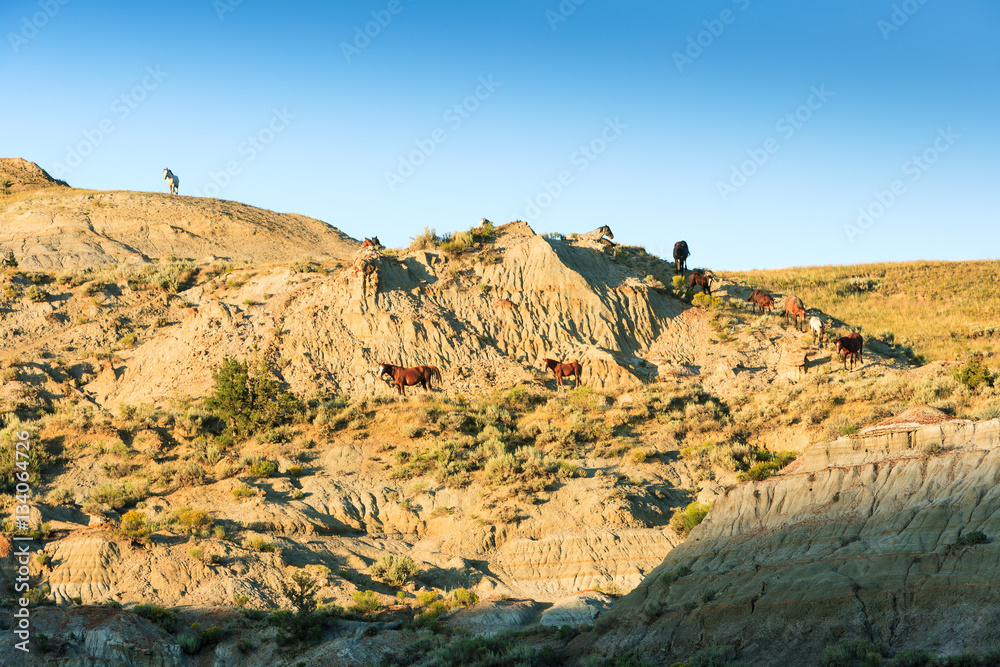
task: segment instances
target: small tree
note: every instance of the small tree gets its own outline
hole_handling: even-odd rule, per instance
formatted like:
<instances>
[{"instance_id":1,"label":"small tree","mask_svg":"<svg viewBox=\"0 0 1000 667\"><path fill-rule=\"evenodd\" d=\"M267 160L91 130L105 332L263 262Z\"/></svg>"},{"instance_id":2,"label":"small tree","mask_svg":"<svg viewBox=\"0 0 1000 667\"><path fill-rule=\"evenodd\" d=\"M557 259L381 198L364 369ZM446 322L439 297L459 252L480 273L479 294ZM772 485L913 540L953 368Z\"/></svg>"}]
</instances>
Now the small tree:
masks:
<instances>
[{"instance_id":1,"label":"small tree","mask_svg":"<svg viewBox=\"0 0 1000 667\"><path fill-rule=\"evenodd\" d=\"M965 365L954 370L954 376L957 381L974 391L982 384L992 387L997 377L983 364L983 354L974 354Z\"/></svg>"},{"instance_id":2,"label":"small tree","mask_svg":"<svg viewBox=\"0 0 1000 667\"><path fill-rule=\"evenodd\" d=\"M12 250L9 250L7 254L0 262L0 266L5 267L16 268L18 267L18 263Z\"/></svg>"},{"instance_id":3,"label":"small tree","mask_svg":"<svg viewBox=\"0 0 1000 667\"><path fill-rule=\"evenodd\" d=\"M298 403L294 395L280 387L279 382L270 375L266 361L260 358L251 363L226 357L219 368L212 372L215 388L213 395L206 400L206 406L228 425L236 436L250 436L259 429L276 426L288 420L298 407Z\"/></svg>"},{"instance_id":4,"label":"small tree","mask_svg":"<svg viewBox=\"0 0 1000 667\"><path fill-rule=\"evenodd\" d=\"M299 614L308 614L314 611L318 606L317 593L321 585L306 572L300 570L291 576L292 584L282 581L280 584L282 592Z\"/></svg>"},{"instance_id":5,"label":"small tree","mask_svg":"<svg viewBox=\"0 0 1000 667\"><path fill-rule=\"evenodd\" d=\"M11 188L13 184L10 180L4 180L0 182L0 194L7 195L11 194Z\"/></svg>"}]
</instances>

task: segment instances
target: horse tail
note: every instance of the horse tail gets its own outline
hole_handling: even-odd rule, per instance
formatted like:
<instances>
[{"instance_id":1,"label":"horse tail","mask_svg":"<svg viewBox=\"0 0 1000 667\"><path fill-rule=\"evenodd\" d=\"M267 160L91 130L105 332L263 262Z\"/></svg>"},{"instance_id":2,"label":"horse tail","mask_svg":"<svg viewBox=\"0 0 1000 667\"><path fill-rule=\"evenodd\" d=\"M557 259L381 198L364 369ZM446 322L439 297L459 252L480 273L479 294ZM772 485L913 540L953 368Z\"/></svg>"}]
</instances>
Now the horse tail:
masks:
<instances>
[{"instance_id":1,"label":"horse tail","mask_svg":"<svg viewBox=\"0 0 1000 667\"><path fill-rule=\"evenodd\" d=\"M440 372L438 368L430 365L430 369L432 373L436 377L438 381L442 381L442 377Z\"/></svg>"}]
</instances>

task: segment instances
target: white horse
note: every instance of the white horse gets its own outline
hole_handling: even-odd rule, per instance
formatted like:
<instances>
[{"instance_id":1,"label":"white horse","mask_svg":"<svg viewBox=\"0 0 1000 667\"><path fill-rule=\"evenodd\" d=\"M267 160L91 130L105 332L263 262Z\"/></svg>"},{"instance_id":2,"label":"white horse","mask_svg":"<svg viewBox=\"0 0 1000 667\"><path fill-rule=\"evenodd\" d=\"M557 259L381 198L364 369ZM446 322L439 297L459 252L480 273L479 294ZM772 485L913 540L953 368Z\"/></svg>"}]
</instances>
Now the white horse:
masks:
<instances>
[{"instance_id":1,"label":"white horse","mask_svg":"<svg viewBox=\"0 0 1000 667\"><path fill-rule=\"evenodd\" d=\"M809 321L810 328L812 333L814 342L819 342L821 347L823 345L825 336L825 327L820 317L812 316Z\"/></svg>"},{"instance_id":2,"label":"white horse","mask_svg":"<svg viewBox=\"0 0 1000 667\"><path fill-rule=\"evenodd\" d=\"M179 178L170 171L169 168L164 168L164 179L168 181L170 193L175 195L178 194L179 184Z\"/></svg>"}]
</instances>

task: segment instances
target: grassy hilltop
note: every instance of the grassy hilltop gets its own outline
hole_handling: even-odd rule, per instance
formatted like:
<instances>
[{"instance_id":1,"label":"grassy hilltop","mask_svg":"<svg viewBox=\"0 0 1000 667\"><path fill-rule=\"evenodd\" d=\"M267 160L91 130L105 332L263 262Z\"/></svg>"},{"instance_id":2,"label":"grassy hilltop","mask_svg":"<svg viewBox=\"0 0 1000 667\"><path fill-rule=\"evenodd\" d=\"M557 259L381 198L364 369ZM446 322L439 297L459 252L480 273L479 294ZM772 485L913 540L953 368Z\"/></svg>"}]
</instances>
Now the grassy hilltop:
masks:
<instances>
[{"instance_id":1,"label":"grassy hilltop","mask_svg":"<svg viewBox=\"0 0 1000 667\"><path fill-rule=\"evenodd\" d=\"M989 359L1000 352L1000 261L942 262L928 261L840 266L809 267L741 272L724 272L723 276L732 281L799 296L808 307L818 308L832 316L859 327L866 337L911 347L915 353L928 360L955 360L980 352Z\"/></svg>"}]
</instances>

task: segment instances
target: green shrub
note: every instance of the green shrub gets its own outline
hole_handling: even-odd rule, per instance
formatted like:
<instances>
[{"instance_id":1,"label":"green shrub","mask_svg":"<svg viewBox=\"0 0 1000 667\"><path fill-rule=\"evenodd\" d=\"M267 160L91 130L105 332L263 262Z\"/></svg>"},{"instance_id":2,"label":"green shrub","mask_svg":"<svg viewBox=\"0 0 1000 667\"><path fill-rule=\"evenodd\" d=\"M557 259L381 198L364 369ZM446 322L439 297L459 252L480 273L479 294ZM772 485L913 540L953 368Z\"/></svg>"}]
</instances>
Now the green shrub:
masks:
<instances>
[{"instance_id":1,"label":"green shrub","mask_svg":"<svg viewBox=\"0 0 1000 667\"><path fill-rule=\"evenodd\" d=\"M243 540L242 545L246 548L259 552L265 552L272 553L276 551L276 546L273 542L269 542L261 537L251 537Z\"/></svg>"},{"instance_id":2,"label":"green shrub","mask_svg":"<svg viewBox=\"0 0 1000 667\"><path fill-rule=\"evenodd\" d=\"M398 557L388 554L381 557L370 566L369 572L372 576L393 586L400 587L419 573L419 568L413 559L408 556Z\"/></svg>"},{"instance_id":3,"label":"green shrub","mask_svg":"<svg viewBox=\"0 0 1000 667\"><path fill-rule=\"evenodd\" d=\"M130 510L123 515L117 527L116 531L119 535L140 543L149 544L152 530L146 516L143 512L136 510Z\"/></svg>"},{"instance_id":4,"label":"green shrub","mask_svg":"<svg viewBox=\"0 0 1000 667\"><path fill-rule=\"evenodd\" d=\"M980 531L972 531L962 535L958 540L958 545L968 545L983 544L988 542L988 538L986 534Z\"/></svg>"},{"instance_id":5,"label":"green shrub","mask_svg":"<svg viewBox=\"0 0 1000 667\"><path fill-rule=\"evenodd\" d=\"M709 310L720 307L722 303L722 299L719 297L699 292L692 297L691 302L693 306Z\"/></svg>"},{"instance_id":6,"label":"green shrub","mask_svg":"<svg viewBox=\"0 0 1000 667\"><path fill-rule=\"evenodd\" d=\"M449 598L449 605L454 608L459 607L468 607L476 604L479 600L478 596L475 593L464 588L453 590Z\"/></svg>"},{"instance_id":7,"label":"green shrub","mask_svg":"<svg viewBox=\"0 0 1000 667\"><path fill-rule=\"evenodd\" d=\"M178 260L174 259L156 266L151 265L147 267L138 282L154 285L166 292L175 293L188 288L192 283L198 272L193 263L187 260Z\"/></svg>"},{"instance_id":8,"label":"green shrub","mask_svg":"<svg viewBox=\"0 0 1000 667\"><path fill-rule=\"evenodd\" d=\"M213 370L212 375L215 386L213 393L206 401L206 407L215 413L238 436L249 436L262 429L274 427L289 420L298 409L298 402L294 395L282 389L277 381L271 377L264 359L259 359L251 364L226 357L218 369Z\"/></svg>"},{"instance_id":9,"label":"green shrub","mask_svg":"<svg viewBox=\"0 0 1000 667\"><path fill-rule=\"evenodd\" d=\"M364 591L355 591L352 595L353 602L350 608L352 612L367 616L375 614L383 607L376 593L370 590Z\"/></svg>"},{"instance_id":10,"label":"green shrub","mask_svg":"<svg viewBox=\"0 0 1000 667\"><path fill-rule=\"evenodd\" d=\"M253 487L246 484L240 484L240 485L232 489L232 493L237 500L241 500L258 495L257 490Z\"/></svg>"},{"instance_id":11,"label":"green shrub","mask_svg":"<svg viewBox=\"0 0 1000 667\"><path fill-rule=\"evenodd\" d=\"M198 535L207 536L208 532L211 528L214 522L212 515L206 511L185 506L168 514L166 521L167 525L174 529L179 529L183 532L194 535Z\"/></svg>"},{"instance_id":12,"label":"green shrub","mask_svg":"<svg viewBox=\"0 0 1000 667\"><path fill-rule=\"evenodd\" d=\"M684 508L676 511L673 515L670 521L670 526L683 536L687 536L693 528L700 524L710 510L711 505L694 501Z\"/></svg>"},{"instance_id":13,"label":"green shrub","mask_svg":"<svg viewBox=\"0 0 1000 667\"><path fill-rule=\"evenodd\" d=\"M400 428L400 432L403 436L411 439L420 437L423 433L424 429L418 425L414 424L405 424Z\"/></svg>"},{"instance_id":14,"label":"green shrub","mask_svg":"<svg viewBox=\"0 0 1000 667\"><path fill-rule=\"evenodd\" d=\"M135 606L133 610L135 613L159 625L170 632L176 622L176 609L167 609L158 605L150 603L144 603Z\"/></svg>"},{"instance_id":15,"label":"green shrub","mask_svg":"<svg viewBox=\"0 0 1000 667\"><path fill-rule=\"evenodd\" d=\"M149 491L148 483L143 480L126 480L121 482L114 482L98 486L85 498L85 503L98 503L106 505L113 509L119 509L133 507L139 502L148 497Z\"/></svg>"},{"instance_id":16,"label":"green shrub","mask_svg":"<svg viewBox=\"0 0 1000 667\"><path fill-rule=\"evenodd\" d=\"M775 453L767 452L764 450L757 450L756 455L760 458L764 458L753 465L745 472L737 476L740 481L762 481L772 476L782 469L794 460L797 455L793 452L784 451Z\"/></svg>"},{"instance_id":17,"label":"green shrub","mask_svg":"<svg viewBox=\"0 0 1000 667\"><path fill-rule=\"evenodd\" d=\"M441 245L442 239L431 229L426 226L424 232L416 237L412 237L409 250L421 250L434 249Z\"/></svg>"},{"instance_id":18,"label":"green shrub","mask_svg":"<svg viewBox=\"0 0 1000 667\"><path fill-rule=\"evenodd\" d=\"M36 285L31 285L24 291L24 295L33 302L46 302L49 296L50 296L48 292L42 288Z\"/></svg>"},{"instance_id":19,"label":"green shrub","mask_svg":"<svg viewBox=\"0 0 1000 667\"><path fill-rule=\"evenodd\" d=\"M284 581L280 582L283 595L287 598L298 613L309 613L315 610L318 604L317 595L320 586L319 582L313 580L307 572L301 570L292 575L290 584Z\"/></svg>"},{"instance_id":20,"label":"green shrub","mask_svg":"<svg viewBox=\"0 0 1000 667\"><path fill-rule=\"evenodd\" d=\"M261 458L252 462L249 467L249 474L258 479L271 477L277 471L278 467L275 462Z\"/></svg>"},{"instance_id":21,"label":"green shrub","mask_svg":"<svg viewBox=\"0 0 1000 667\"><path fill-rule=\"evenodd\" d=\"M955 369L953 373L955 380L964 385L971 390L975 391L982 385L992 387L996 379L996 374L992 373L983 363L983 354L977 354L972 356L965 365Z\"/></svg>"},{"instance_id":22,"label":"green shrub","mask_svg":"<svg viewBox=\"0 0 1000 667\"><path fill-rule=\"evenodd\" d=\"M190 654L195 654L199 652L201 648L201 640L198 636L187 634L182 634L177 636L177 642L185 653Z\"/></svg>"},{"instance_id":23,"label":"green shrub","mask_svg":"<svg viewBox=\"0 0 1000 667\"><path fill-rule=\"evenodd\" d=\"M817 664L821 667L853 667L857 664L866 665L880 665L886 649L880 644L875 644L868 640L855 640L841 639L837 643L826 646L823 651Z\"/></svg>"}]
</instances>

